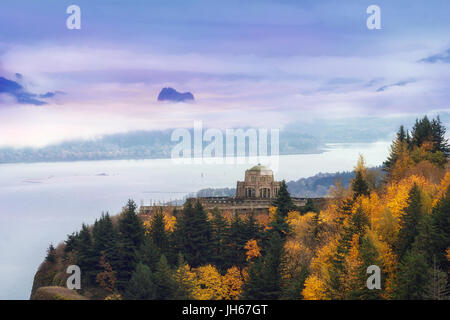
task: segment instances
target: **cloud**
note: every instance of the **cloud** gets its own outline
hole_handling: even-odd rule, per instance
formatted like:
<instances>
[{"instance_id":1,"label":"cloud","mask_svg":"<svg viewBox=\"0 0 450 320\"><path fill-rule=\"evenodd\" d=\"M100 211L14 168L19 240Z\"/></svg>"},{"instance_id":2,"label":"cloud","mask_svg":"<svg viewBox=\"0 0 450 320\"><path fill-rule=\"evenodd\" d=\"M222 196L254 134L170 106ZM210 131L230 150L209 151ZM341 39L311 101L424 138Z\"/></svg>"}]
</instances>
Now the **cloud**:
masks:
<instances>
[{"instance_id":1,"label":"cloud","mask_svg":"<svg viewBox=\"0 0 450 320\"><path fill-rule=\"evenodd\" d=\"M385 91L390 88L395 87L402 87L407 85L407 84L415 82L415 80L403 80L405 81L400 81L392 84L386 85L383 86L376 90L376 92L381 92Z\"/></svg>"},{"instance_id":2,"label":"cloud","mask_svg":"<svg viewBox=\"0 0 450 320\"><path fill-rule=\"evenodd\" d=\"M0 77L0 94L7 94L12 96L16 98L17 102L21 104L31 104L37 106L47 105L47 102L38 99L45 99L54 97L58 92L48 92L44 94L35 94L27 91L22 85L15 81L7 79L3 77ZM17 72L15 75L17 79L22 80L23 76Z\"/></svg>"},{"instance_id":3,"label":"cloud","mask_svg":"<svg viewBox=\"0 0 450 320\"><path fill-rule=\"evenodd\" d=\"M419 62L432 63L439 63L437 62L446 63L450 63L450 49L447 49L447 50L441 53L436 54L423 59L419 60Z\"/></svg>"}]
</instances>

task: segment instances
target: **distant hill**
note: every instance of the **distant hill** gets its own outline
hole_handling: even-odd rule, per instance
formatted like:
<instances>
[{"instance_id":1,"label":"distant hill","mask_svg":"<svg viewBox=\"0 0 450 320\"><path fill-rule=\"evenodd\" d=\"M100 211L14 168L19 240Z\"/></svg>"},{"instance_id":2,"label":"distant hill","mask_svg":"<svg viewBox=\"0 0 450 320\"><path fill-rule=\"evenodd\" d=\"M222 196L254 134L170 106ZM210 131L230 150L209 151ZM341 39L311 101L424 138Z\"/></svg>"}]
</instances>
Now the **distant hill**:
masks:
<instances>
[{"instance_id":1,"label":"distant hill","mask_svg":"<svg viewBox=\"0 0 450 320\"><path fill-rule=\"evenodd\" d=\"M181 93L172 88L168 87L162 89L158 96L157 100L160 101L170 101L177 102L188 101L192 101L195 99L194 98L193 94L189 92Z\"/></svg>"}]
</instances>

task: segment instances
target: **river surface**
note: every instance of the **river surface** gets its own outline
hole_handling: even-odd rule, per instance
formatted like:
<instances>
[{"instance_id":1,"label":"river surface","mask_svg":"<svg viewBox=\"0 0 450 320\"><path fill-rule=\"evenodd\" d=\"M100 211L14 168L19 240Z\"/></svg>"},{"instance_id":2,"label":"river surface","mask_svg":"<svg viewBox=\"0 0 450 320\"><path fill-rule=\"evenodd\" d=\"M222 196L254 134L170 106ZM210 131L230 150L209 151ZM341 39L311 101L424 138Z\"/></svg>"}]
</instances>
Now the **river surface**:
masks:
<instances>
[{"instance_id":1,"label":"river surface","mask_svg":"<svg viewBox=\"0 0 450 320\"><path fill-rule=\"evenodd\" d=\"M82 222L92 224L104 210L113 214L118 213L129 198L134 199L138 204L179 199L202 188L235 187L238 180L243 180L245 171L252 164L175 164L169 159L153 159L149 160L123 160L17 164L0 164L0 299L29 299L34 274L46 255L46 250L51 242L56 245L65 239L68 234L80 229ZM284 155L279 157L277 163L271 163L275 170L275 179L288 181L311 176L321 172L352 171L360 153L364 156L368 166L381 165L388 153L389 142L378 142L367 144L330 144L325 152L318 154Z\"/></svg>"}]
</instances>

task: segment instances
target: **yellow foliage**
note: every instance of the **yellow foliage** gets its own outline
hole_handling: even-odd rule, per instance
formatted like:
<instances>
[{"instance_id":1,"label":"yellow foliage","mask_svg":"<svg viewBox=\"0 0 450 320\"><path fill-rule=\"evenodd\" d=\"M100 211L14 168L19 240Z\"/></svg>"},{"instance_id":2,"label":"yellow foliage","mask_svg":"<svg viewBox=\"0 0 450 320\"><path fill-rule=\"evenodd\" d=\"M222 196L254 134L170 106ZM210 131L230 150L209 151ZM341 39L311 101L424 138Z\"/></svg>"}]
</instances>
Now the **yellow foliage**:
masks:
<instances>
[{"instance_id":1,"label":"yellow foliage","mask_svg":"<svg viewBox=\"0 0 450 320\"><path fill-rule=\"evenodd\" d=\"M172 233L174 230L176 223L176 217L172 215L166 214L164 216L165 230L170 233Z\"/></svg>"},{"instance_id":2,"label":"yellow foliage","mask_svg":"<svg viewBox=\"0 0 450 320\"><path fill-rule=\"evenodd\" d=\"M246 249L246 260L248 261L252 259L260 256L260 250L261 250L257 243L257 241L253 239L252 239L248 241L245 246L244 249Z\"/></svg>"},{"instance_id":3,"label":"yellow foliage","mask_svg":"<svg viewBox=\"0 0 450 320\"><path fill-rule=\"evenodd\" d=\"M240 296L242 292L242 288L244 281L244 279L239 269L235 266L228 269L226 273L222 278L223 292L222 299L227 300L237 300Z\"/></svg>"},{"instance_id":4,"label":"yellow foliage","mask_svg":"<svg viewBox=\"0 0 450 320\"><path fill-rule=\"evenodd\" d=\"M325 283L321 279L314 275L310 275L306 280L305 283L305 287L302 292L302 294L305 300L328 300L328 298L326 294L326 287Z\"/></svg>"},{"instance_id":5,"label":"yellow foliage","mask_svg":"<svg viewBox=\"0 0 450 320\"><path fill-rule=\"evenodd\" d=\"M277 209L275 206L270 206L269 209L269 221L272 222L275 220L275 216Z\"/></svg>"},{"instance_id":6,"label":"yellow foliage","mask_svg":"<svg viewBox=\"0 0 450 320\"><path fill-rule=\"evenodd\" d=\"M193 283L194 281L193 295L196 300L219 300L223 298L226 293L222 283L222 277L215 267L212 265L205 265L198 268L194 270L195 277Z\"/></svg>"}]
</instances>

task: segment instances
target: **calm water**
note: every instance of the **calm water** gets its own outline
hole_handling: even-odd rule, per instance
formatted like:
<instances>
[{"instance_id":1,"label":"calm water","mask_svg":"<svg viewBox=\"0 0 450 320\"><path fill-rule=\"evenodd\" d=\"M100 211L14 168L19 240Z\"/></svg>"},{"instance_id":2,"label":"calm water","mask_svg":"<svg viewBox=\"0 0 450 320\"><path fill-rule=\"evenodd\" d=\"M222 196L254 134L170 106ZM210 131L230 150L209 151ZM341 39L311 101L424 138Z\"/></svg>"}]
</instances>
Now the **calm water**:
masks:
<instances>
[{"instance_id":1,"label":"calm water","mask_svg":"<svg viewBox=\"0 0 450 320\"><path fill-rule=\"evenodd\" d=\"M130 197L140 204L142 200L146 205L153 201L163 201L182 198L189 193L208 187L235 187L236 181L243 179L245 170L250 164L234 165L175 165L169 160L123 160L113 161L19 164L0 165L0 299L29 299L34 274L44 257L49 243L57 244L65 239L67 234L79 229L83 222L92 223L99 217L102 211L108 211L113 214L117 213ZM293 180L323 172L331 172L351 170L356 163L359 153L364 155L369 166L380 165L387 155L389 143L380 142L369 144L339 144L329 145L329 151L319 154L280 156L279 167L275 174L276 179Z\"/></svg>"}]
</instances>

